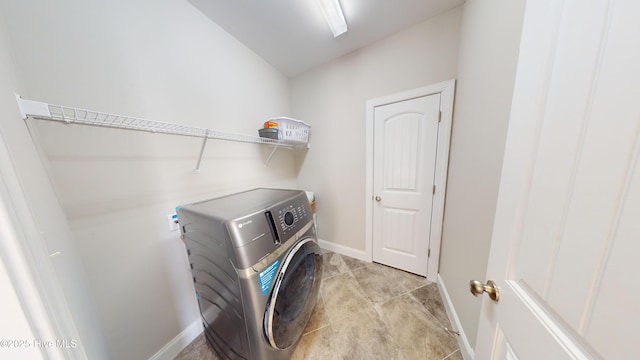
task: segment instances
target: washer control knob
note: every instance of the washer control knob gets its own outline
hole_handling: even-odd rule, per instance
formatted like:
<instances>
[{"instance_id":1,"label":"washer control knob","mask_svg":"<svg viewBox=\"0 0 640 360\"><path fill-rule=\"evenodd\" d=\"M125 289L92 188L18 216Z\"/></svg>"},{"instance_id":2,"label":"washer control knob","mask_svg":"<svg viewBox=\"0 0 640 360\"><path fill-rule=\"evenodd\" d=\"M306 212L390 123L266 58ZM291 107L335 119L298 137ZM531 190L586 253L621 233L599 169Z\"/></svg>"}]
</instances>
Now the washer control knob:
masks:
<instances>
[{"instance_id":1,"label":"washer control knob","mask_svg":"<svg viewBox=\"0 0 640 360\"><path fill-rule=\"evenodd\" d=\"M284 216L285 225L290 226L293 224L294 220L294 216L291 212L287 211Z\"/></svg>"}]
</instances>

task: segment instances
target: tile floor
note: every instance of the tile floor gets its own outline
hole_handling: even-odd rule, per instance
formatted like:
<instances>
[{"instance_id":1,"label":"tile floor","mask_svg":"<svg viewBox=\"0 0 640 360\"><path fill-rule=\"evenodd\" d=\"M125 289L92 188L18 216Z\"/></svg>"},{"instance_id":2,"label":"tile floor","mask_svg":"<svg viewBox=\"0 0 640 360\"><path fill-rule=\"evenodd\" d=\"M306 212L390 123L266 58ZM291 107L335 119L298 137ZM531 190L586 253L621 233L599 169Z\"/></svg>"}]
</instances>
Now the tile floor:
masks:
<instances>
[{"instance_id":1,"label":"tile floor","mask_svg":"<svg viewBox=\"0 0 640 360\"><path fill-rule=\"evenodd\" d=\"M338 359L459 360L463 359L458 348L455 336L445 331L443 327L451 327L436 284L418 276L375 263L371 264L328 251L324 256L321 297L314 313L291 359ZM200 335L174 359L179 360L218 360L207 345L204 336Z\"/></svg>"}]
</instances>

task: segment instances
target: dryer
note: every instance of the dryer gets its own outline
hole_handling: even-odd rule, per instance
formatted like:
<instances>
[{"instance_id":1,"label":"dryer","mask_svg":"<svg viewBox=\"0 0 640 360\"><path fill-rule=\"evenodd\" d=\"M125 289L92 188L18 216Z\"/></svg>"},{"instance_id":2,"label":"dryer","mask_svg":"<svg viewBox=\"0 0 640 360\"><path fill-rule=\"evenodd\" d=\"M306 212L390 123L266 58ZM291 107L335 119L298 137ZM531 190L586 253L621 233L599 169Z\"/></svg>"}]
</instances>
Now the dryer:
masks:
<instances>
[{"instance_id":1,"label":"dryer","mask_svg":"<svg viewBox=\"0 0 640 360\"><path fill-rule=\"evenodd\" d=\"M190 264L198 303L207 340L218 356L224 359L249 359L272 360L288 359L307 324L317 302L322 274L322 257L316 238L312 212L305 192L295 190L256 189L240 193L183 206L178 209L178 219Z\"/></svg>"}]
</instances>

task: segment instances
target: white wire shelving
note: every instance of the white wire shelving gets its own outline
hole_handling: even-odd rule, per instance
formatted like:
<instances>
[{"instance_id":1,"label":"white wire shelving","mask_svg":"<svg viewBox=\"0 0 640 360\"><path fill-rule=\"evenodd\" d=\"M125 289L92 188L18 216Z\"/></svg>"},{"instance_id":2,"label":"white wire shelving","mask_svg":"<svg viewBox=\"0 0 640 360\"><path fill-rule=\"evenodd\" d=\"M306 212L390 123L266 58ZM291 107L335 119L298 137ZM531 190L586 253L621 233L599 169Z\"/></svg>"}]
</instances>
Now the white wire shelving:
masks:
<instances>
[{"instance_id":1,"label":"white wire shelving","mask_svg":"<svg viewBox=\"0 0 640 360\"><path fill-rule=\"evenodd\" d=\"M78 108L24 99L16 93L16 99L23 119L31 118L64 122L68 124L80 124L157 133L195 137L203 139L202 145L195 171L200 172L200 166L207 140L212 139L272 145L274 149L265 162L266 166L279 147L291 148L300 147L308 147L308 144L292 144L278 140L248 135L178 124L157 121Z\"/></svg>"}]
</instances>

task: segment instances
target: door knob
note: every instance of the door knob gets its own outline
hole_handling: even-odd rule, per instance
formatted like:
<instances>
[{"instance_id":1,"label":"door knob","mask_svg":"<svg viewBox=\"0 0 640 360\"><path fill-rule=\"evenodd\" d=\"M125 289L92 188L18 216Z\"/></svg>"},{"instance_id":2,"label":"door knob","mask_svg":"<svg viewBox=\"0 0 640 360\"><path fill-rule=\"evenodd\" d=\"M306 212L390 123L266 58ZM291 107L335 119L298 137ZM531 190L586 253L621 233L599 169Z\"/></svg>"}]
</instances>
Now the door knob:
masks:
<instances>
[{"instance_id":1,"label":"door knob","mask_svg":"<svg viewBox=\"0 0 640 360\"><path fill-rule=\"evenodd\" d=\"M375 201L380 202L382 200L380 196L375 196Z\"/></svg>"},{"instance_id":2,"label":"door knob","mask_svg":"<svg viewBox=\"0 0 640 360\"><path fill-rule=\"evenodd\" d=\"M481 295L481 294L486 292L489 296L492 301L499 302L499 287L493 280L489 280L486 285L476 280L472 280L470 283L470 289L471 293L475 296Z\"/></svg>"}]
</instances>

